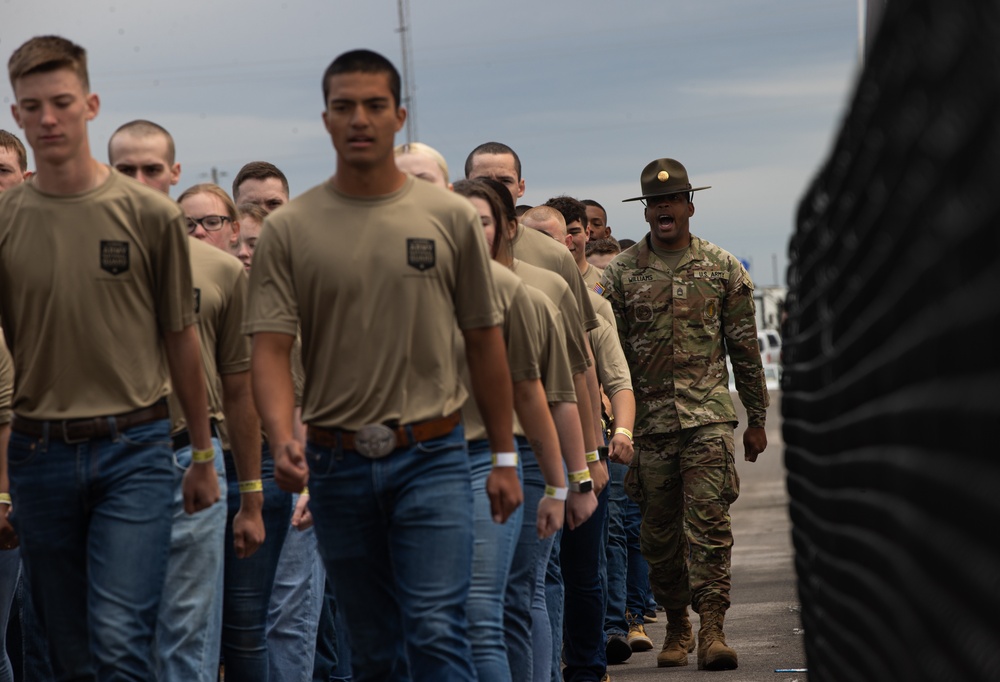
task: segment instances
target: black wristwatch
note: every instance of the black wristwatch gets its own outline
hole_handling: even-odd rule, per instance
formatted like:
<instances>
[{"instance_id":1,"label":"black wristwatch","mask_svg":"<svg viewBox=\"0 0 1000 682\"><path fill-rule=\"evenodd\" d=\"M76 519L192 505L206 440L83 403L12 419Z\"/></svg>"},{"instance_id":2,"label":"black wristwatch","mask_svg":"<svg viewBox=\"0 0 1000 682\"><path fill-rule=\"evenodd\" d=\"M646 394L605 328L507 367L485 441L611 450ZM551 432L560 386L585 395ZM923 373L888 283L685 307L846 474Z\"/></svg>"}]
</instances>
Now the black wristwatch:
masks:
<instances>
[{"instance_id":1,"label":"black wristwatch","mask_svg":"<svg viewBox=\"0 0 1000 682\"><path fill-rule=\"evenodd\" d=\"M593 479L589 479L576 483L571 482L568 489L572 492L581 493L587 493L593 490Z\"/></svg>"},{"instance_id":2,"label":"black wristwatch","mask_svg":"<svg viewBox=\"0 0 1000 682\"><path fill-rule=\"evenodd\" d=\"M598 448L599 458L602 460L609 460L609 446L599 446Z\"/></svg>"}]
</instances>

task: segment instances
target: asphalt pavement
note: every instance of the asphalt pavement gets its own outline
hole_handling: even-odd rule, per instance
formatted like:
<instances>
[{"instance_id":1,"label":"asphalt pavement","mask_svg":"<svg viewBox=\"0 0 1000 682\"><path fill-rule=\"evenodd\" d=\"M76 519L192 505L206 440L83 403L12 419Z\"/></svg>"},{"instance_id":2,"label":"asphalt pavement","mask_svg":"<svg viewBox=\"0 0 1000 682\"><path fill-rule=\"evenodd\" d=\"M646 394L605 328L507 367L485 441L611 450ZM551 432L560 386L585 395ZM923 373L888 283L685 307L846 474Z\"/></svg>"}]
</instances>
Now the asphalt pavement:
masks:
<instances>
[{"instance_id":1,"label":"asphalt pavement","mask_svg":"<svg viewBox=\"0 0 1000 682\"><path fill-rule=\"evenodd\" d=\"M725 629L727 643L737 651L740 666L735 670L714 672L697 670L696 652L690 653L688 666L673 668L656 668L656 655L664 641L666 620L661 611L657 622L646 625L646 632L655 644L652 651L633 654L626 663L608 667L611 682L660 680L672 682L717 679L733 682L806 682L808 673L776 671L806 668L788 513L780 413L781 391L772 390L767 419L768 447L755 464L742 459L742 428L736 429L737 465L741 480L741 495L731 508L734 532L732 605L727 615ZM745 426L746 419L738 398L734 393L741 426ZM697 632L697 616L692 614L693 626Z\"/></svg>"}]
</instances>

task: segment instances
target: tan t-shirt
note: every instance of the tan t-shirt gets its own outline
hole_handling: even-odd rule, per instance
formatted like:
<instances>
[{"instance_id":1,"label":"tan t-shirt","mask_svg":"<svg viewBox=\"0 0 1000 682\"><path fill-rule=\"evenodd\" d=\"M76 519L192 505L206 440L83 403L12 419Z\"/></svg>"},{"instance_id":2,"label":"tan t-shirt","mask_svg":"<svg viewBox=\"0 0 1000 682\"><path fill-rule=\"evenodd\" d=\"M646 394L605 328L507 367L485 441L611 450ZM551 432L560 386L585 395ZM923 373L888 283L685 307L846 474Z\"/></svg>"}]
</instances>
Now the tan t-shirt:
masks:
<instances>
[{"instance_id":1,"label":"tan t-shirt","mask_svg":"<svg viewBox=\"0 0 1000 682\"><path fill-rule=\"evenodd\" d=\"M306 424L355 430L368 423L396 421L406 423L441 417L459 409L467 397L458 375L455 324L464 329L498 326L502 320L489 267L489 258L477 212L466 199L409 175L399 191L375 198L352 197L339 192L328 182L313 188L268 217L254 255L246 333L273 332L295 336L301 318L302 352L305 377L302 418Z\"/></svg>"},{"instance_id":2,"label":"tan t-shirt","mask_svg":"<svg viewBox=\"0 0 1000 682\"><path fill-rule=\"evenodd\" d=\"M578 307L578 314L586 330L596 328L598 324L591 302L585 293L586 286L576 264L567 248L546 235L519 224L513 243L513 256L524 262L558 274L569 286Z\"/></svg>"},{"instance_id":3,"label":"tan t-shirt","mask_svg":"<svg viewBox=\"0 0 1000 682\"><path fill-rule=\"evenodd\" d=\"M522 280L499 263L491 260L490 265L499 303L504 316L503 331L512 382L524 381L541 378L541 336L533 326L538 323L533 304ZM471 396L463 405L462 416L467 441L487 438L487 432L475 400ZM472 396L472 385L463 349L460 359L462 375L468 393ZM523 434L523 430L517 422L515 414L514 434Z\"/></svg>"},{"instance_id":4,"label":"tan t-shirt","mask_svg":"<svg viewBox=\"0 0 1000 682\"><path fill-rule=\"evenodd\" d=\"M0 426L10 423L12 417L11 406L13 391L13 364L3 336L2 330L0 330Z\"/></svg>"},{"instance_id":5,"label":"tan t-shirt","mask_svg":"<svg viewBox=\"0 0 1000 682\"><path fill-rule=\"evenodd\" d=\"M588 332L594 352L597 376L601 387L606 395L610 397L622 390L632 390L631 375L617 331L603 316L599 316L600 326Z\"/></svg>"},{"instance_id":6,"label":"tan t-shirt","mask_svg":"<svg viewBox=\"0 0 1000 682\"><path fill-rule=\"evenodd\" d=\"M588 294L595 309L599 317L608 322L617 334L617 324L610 301L592 290L588 290Z\"/></svg>"},{"instance_id":7,"label":"tan t-shirt","mask_svg":"<svg viewBox=\"0 0 1000 682\"><path fill-rule=\"evenodd\" d=\"M561 313L572 374L584 372L589 365L584 328L580 319L577 307L568 286L558 275L552 272L515 259L512 270L528 284L539 289L551 299ZM585 292L584 299L588 298Z\"/></svg>"},{"instance_id":8,"label":"tan t-shirt","mask_svg":"<svg viewBox=\"0 0 1000 682\"><path fill-rule=\"evenodd\" d=\"M220 376L248 371L250 366L250 343L242 328L246 307L248 280L245 270L238 259L198 239L192 239L189 243L195 306L202 357L208 393L209 416L220 422L224 419ZM173 393L169 401L173 433L185 429L185 420L177 397Z\"/></svg>"},{"instance_id":9,"label":"tan t-shirt","mask_svg":"<svg viewBox=\"0 0 1000 682\"><path fill-rule=\"evenodd\" d=\"M95 189L68 196L43 194L30 181L0 194L0 312L17 375L13 404L16 415L43 420L84 418L127 412L148 406L169 393L168 369L161 332L182 330L195 321L186 223L180 207L166 196L112 170L107 180Z\"/></svg>"},{"instance_id":10,"label":"tan t-shirt","mask_svg":"<svg viewBox=\"0 0 1000 682\"><path fill-rule=\"evenodd\" d=\"M583 279L588 290L592 290L594 286L600 283L603 274L603 270L596 267L589 263L588 262L587 269L582 274Z\"/></svg>"},{"instance_id":11,"label":"tan t-shirt","mask_svg":"<svg viewBox=\"0 0 1000 682\"><path fill-rule=\"evenodd\" d=\"M541 335L542 342L541 361L541 377L548 403L569 402L576 402L576 395L564 328L561 314L553 301L538 288L525 284L536 317L535 328Z\"/></svg>"}]
</instances>

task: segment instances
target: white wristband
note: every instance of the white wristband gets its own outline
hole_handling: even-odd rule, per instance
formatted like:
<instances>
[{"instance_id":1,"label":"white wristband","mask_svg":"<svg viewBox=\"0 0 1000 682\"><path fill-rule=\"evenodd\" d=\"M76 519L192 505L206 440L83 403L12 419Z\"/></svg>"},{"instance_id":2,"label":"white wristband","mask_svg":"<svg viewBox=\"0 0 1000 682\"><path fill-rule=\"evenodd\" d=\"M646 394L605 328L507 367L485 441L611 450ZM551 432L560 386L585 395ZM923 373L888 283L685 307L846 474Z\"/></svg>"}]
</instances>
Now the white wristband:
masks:
<instances>
[{"instance_id":1,"label":"white wristband","mask_svg":"<svg viewBox=\"0 0 1000 682\"><path fill-rule=\"evenodd\" d=\"M548 485L546 485L544 495L545 497L561 501L565 501L568 496L568 487L559 487Z\"/></svg>"},{"instance_id":2,"label":"white wristband","mask_svg":"<svg viewBox=\"0 0 1000 682\"><path fill-rule=\"evenodd\" d=\"M492 458L492 467L516 467L518 464L518 456L516 452L502 452L500 453L493 453Z\"/></svg>"}]
</instances>

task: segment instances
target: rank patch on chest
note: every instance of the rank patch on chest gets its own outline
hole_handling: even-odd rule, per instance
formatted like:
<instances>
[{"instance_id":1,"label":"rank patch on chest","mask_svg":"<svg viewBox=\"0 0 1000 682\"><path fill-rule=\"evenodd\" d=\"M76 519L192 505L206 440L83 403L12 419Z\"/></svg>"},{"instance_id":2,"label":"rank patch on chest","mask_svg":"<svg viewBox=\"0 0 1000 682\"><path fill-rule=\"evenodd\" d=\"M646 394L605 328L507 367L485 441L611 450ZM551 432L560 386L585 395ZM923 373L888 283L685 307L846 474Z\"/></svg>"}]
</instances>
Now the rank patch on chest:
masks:
<instances>
[{"instance_id":1,"label":"rank patch on chest","mask_svg":"<svg viewBox=\"0 0 1000 682\"><path fill-rule=\"evenodd\" d=\"M129 243L125 241L100 240L100 265L101 269L113 275L118 275L128 271L130 266Z\"/></svg>"},{"instance_id":2,"label":"rank patch on chest","mask_svg":"<svg viewBox=\"0 0 1000 682\"><path fill-rule=\"evenodd\" d=\"M686 299L687 287L686 285L678 284L674 284L673 287L673 298L678 299Z\"/></svg>"},{"instance_id":3,"label":"rank patch on chest","mask_svg":"<svg viewBox=\"0 0 1000 682\"><path fill-rule=\"evenodd\" d=\"M409 266L421 271L434 267L436 261L435 252L435 242L431 239L412 238L407 240L407 262Z\"/></svg>"}]
</instances>

